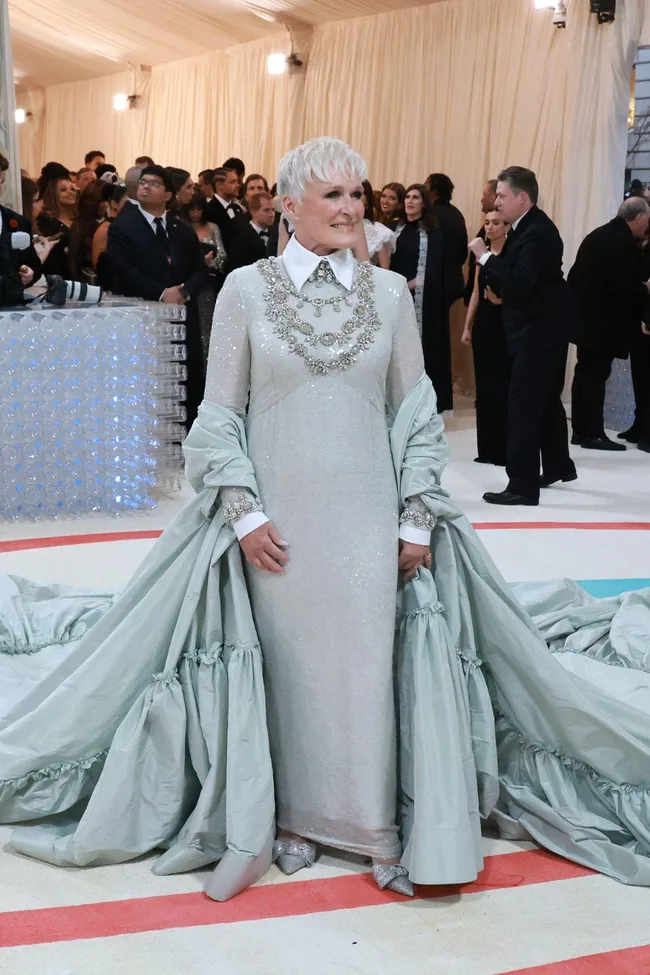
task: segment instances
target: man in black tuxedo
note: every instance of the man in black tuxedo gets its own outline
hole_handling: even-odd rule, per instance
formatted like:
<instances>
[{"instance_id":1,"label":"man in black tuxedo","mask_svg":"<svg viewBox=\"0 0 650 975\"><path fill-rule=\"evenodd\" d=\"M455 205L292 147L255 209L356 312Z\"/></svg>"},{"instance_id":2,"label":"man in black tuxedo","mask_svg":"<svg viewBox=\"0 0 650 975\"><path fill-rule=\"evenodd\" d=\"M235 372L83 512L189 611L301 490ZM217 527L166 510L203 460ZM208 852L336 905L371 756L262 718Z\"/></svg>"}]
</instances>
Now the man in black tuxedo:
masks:
<instances>
[{"instance_id":1,"label":"man in black tuxedo","mask_svg":"<svg viewBox=\"0 0 650 975\"><path fill-rule=\"evenodd\" d=\"M463 269L467 257L468 237L464 216L460 210L451 203L455 185L447 175L435 172L427 178L426 187L429 192L433 204L432 208L440 225L444 243L443 257L445 268L445 291L448 308L452 306L456 300L464 296L465 288Z\"/></svg>"},{"instance_id":2,"label":"man in black tuxedo","mask_svg":"<svg viewBox=\"0 0 650 975\"><path fill-rule=\"evenodd\" d=\"M249 202L250 221L233 240L228 256L227 268L229 273L237 268L251 265L270 255L270 236L275 224L275 217L276 213L272 195L266 192L260 192L251 198Z\"/></svg>"},{"instance_id":3,"label":"man in black tuxedo","mask_svg":"<svg viewBox=\"0 0 650 975\"><path fill-rule=\"evenodd\" d=\"M564 383L568 346L578 314L562 272L563 244L557 228L546 214L537 207L538 187L534 172L520 167L510 167L499 174L496 207L512 228L499 260L492 259L483 240L477 238L468 245L478 261L484 266L490 288L503 299L502 312L507 346L512 359L512 371L508 402L507 489L499 493L487 492L483 498L489 503L505 505L538 505L540 489L560 480L571 481L578 477L569 453L566 415L561 398ZM543 473L540 481L540 451Z\"/></svg>"},{"instance_id":4,"label":"man in black tuxedo","mask_svg":"<svg viewBox=\"0 0 650 975\"><path fill-rule=\"evenodd\" d=\"M24 304L23 290L41 277L42 271L41 262L37 255L32 242L32 229L29 221L20 214L4 206L0 206L0 305L6 307ZM9 168L9 161L0 153L0 196L2 195Z\"/></svg>"},{"instance_id":5,"label":"man in black tuxedo","mask_svg":"<svg viewBox=\"0 0 650 975\"><path fill-rule=\"evenodd\" d=\"M214 173L214 195L208 203L207 214L209 221L216 224L219 228L227 254L233 241L244 226L240 220L244 215L244 208L237 202L240 190L240 182L237 172L233 169L216 169Z\"/></svg>"},{"instance_id":6,"label":"man in black tuxedo","mask_svg":"<svg viewBox=\"0 0 650 975\"><path fill-rule=\"evenodd\" d=\"M204 375L196 298L208 282L207 269L199 240L191 227L166 208L174 197L174 187L168 172L162 167L156 165L143 168L140 180L136 206L124 208L119 219L111 224L108 234L107 253L115 283L116 293L147 300L187 305L186 331L187 363L188 374L186 407L188 427L196 417L204 389Z\"/></svg>"},{"instance_id":7,"label":"man in black tuxedo","mask_svg":"<svg viewBox=\"0 0 650 975\"><path fill-rule=\"evenodd\" d=\"M625 451L625 445L606 438L603 418L606 384L615 358L626 359L635 346L650 288L650 284L643 281L640 241L645 237L650 219L650 207L643 197L630 197L621 204L616 218L593 231L583 240L567 280L578 302L584 326L583 336L579 344L572 393L572 413L573 441L588 449Z\"/></svg>"}]
</instances>

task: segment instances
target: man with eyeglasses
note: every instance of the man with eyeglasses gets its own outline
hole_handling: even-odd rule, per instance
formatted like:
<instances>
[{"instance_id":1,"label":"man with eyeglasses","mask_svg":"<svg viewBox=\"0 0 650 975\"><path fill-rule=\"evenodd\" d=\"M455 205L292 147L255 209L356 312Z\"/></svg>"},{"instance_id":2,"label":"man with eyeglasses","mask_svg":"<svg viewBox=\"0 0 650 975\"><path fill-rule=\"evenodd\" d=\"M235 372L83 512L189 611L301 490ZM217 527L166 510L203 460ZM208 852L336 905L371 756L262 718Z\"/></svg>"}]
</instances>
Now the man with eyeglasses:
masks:
<instances>
[{"instance_id":1,"label":"man with eyeglasses","mask_svg":"<svg viewBox=\"0 0 650 975\"><path fill-rule=\"evenodd\" d=\"M200 243L193 229L168 208L174 197L174 188L169 173L162 167L155 165L143 168L138 181L136 205L123 208L120 216L109 228L106 254L115 293L147 300L187 305L187 401L188 427L196 417L203 394L204 376L196 298L209 281Z\"/></svg>"}]
</instances>

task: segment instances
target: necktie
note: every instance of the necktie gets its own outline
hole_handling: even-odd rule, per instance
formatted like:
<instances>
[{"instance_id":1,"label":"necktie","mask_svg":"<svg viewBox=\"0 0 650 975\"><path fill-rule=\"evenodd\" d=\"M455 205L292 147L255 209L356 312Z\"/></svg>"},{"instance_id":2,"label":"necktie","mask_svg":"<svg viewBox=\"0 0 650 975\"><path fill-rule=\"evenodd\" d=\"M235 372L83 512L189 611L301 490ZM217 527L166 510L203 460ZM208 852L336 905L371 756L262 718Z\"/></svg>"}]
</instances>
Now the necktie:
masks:
<instances>
[{"instance_id":1,"label":"necktie","mask_svg":"<svg viewBox=\"0 0 650 975\"><path fill-rule=\"evenodd\" d=\"M155 217L154 221L156 228L156 236L163 251L166 256L170 256L171 254L170 242L164 226L162 217Z\"/></svg>"}]
</instances>

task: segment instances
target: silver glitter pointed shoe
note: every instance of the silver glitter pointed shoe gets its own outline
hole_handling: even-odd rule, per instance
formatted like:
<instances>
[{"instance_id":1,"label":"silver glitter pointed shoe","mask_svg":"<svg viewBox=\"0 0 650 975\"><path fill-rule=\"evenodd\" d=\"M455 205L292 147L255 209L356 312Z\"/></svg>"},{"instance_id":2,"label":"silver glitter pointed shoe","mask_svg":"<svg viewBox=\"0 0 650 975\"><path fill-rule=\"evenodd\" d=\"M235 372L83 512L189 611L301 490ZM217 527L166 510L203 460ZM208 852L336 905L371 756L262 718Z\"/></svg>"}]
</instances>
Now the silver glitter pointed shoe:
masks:
<instances>
[{"instance_id":1,"label":"silver glitter pointed shoe","mask_svg":"<svg viewBox=\"0 0 650 975\"><path fill-rule=\"evenodd\" d=\"M415 890L413 885L409 878L406 868L400 864L388 864L375 862L372 869L374 880L381 891L386 888L409 897L415 897Z\"/></svg>"},{"instance_id":2,"label":"silver glitter pointed shoe","mask_svg":"<svg viewBox=\"0 0 650 975\"><path fill-rule=\"evenodd\" d=\"M313 866L316 856L316 848L315 844L305 841L300 842L294 839L287 840L279 839L274 842L273 849L273 861L276 862L285 875L291 875L303 868Z\"/></svg>"}]
</instances>

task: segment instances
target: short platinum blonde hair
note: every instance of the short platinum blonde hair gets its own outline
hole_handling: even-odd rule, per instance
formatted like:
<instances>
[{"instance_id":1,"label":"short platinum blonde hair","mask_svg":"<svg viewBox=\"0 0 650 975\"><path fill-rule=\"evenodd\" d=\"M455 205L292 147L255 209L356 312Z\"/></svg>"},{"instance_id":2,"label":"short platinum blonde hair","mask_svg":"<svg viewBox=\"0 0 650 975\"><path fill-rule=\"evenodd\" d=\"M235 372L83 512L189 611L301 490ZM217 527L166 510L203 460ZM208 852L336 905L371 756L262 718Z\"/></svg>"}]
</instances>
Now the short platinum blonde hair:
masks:
<instances>
[{"instance_id":1,"label":"short platinum blonde hair","mask_svg":"<svg viewBox=\"0 0 650 975\"><path fill-rule=\"evenodd\" d=\"M320 137L311 140L287 153L279 163L277 186L279 198L288 196L300 200L308 184L314 181L332 182L339 173L348 179L356 178L361 182L367 179L367 166L363 158L343 141L329 137Z\"/></svg>"}]
</instances>

